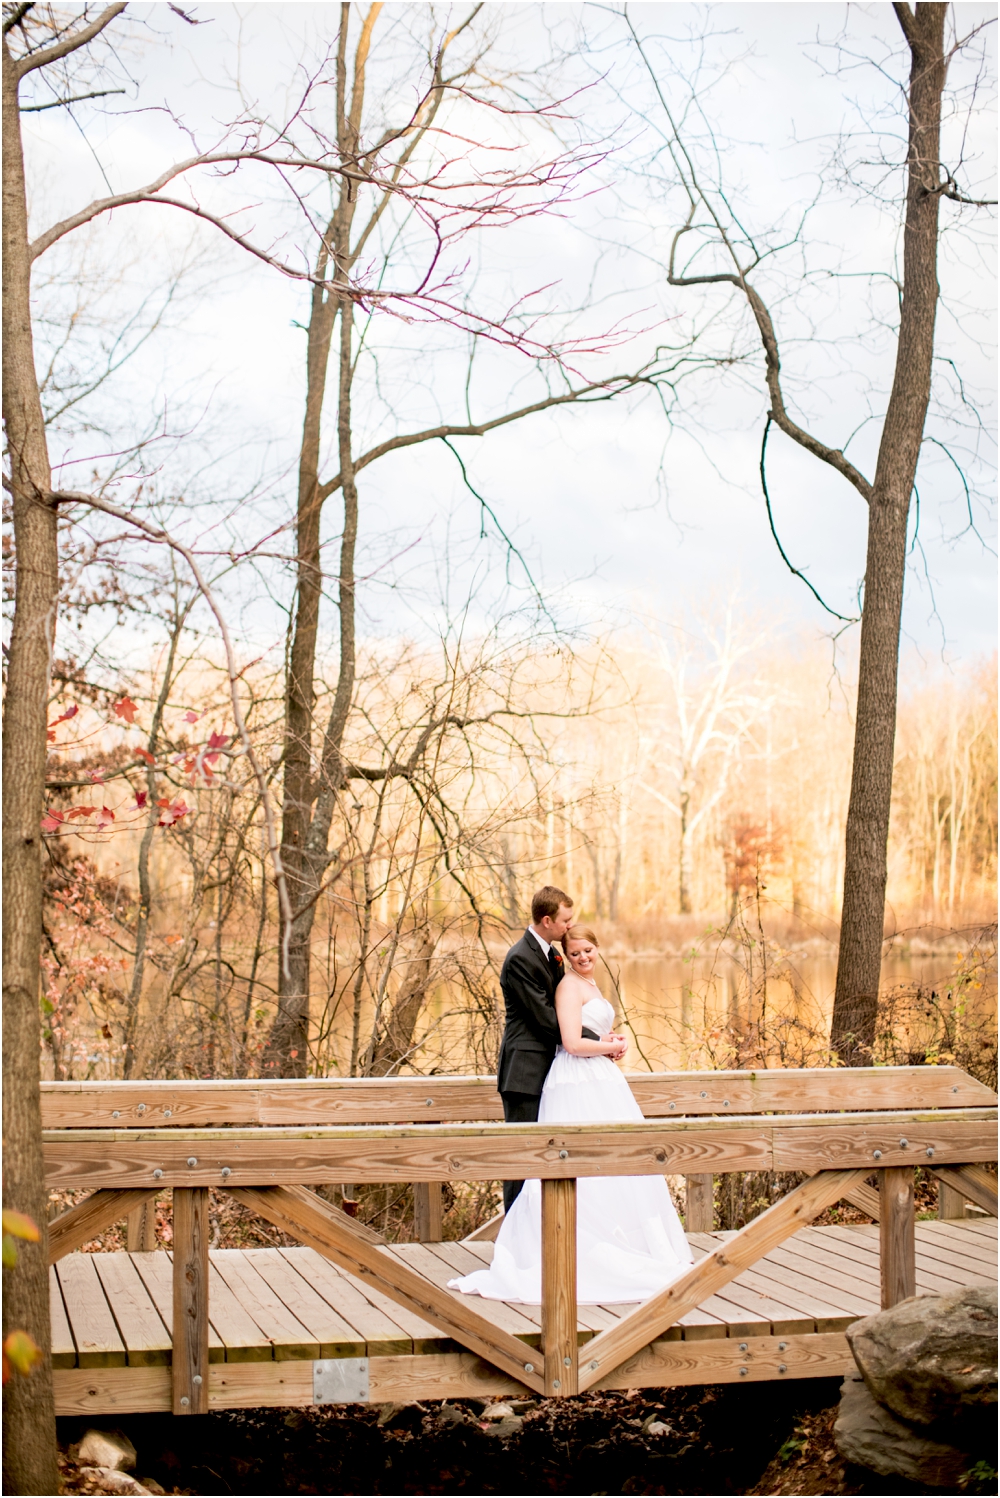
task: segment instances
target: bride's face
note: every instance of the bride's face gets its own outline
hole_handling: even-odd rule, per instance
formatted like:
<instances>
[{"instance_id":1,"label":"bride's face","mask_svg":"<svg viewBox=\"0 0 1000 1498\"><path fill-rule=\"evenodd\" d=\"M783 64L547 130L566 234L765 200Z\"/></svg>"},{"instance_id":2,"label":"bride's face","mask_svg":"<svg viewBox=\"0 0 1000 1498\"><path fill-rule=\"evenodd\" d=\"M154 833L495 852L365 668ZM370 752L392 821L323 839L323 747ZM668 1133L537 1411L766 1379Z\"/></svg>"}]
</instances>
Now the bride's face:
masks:
<instances>
[{"instance_id":1,"label":"bride's face","mask_svg":"<svg viewBox=\"0 0 1000 1498\"><path fill-rule=\"evenodd\" d=\"M573 971L582 977L591 978L596 967L598 948L588 941L581 939L569 941L566 954L567 959Z\"/></svg>"}]
</instances>

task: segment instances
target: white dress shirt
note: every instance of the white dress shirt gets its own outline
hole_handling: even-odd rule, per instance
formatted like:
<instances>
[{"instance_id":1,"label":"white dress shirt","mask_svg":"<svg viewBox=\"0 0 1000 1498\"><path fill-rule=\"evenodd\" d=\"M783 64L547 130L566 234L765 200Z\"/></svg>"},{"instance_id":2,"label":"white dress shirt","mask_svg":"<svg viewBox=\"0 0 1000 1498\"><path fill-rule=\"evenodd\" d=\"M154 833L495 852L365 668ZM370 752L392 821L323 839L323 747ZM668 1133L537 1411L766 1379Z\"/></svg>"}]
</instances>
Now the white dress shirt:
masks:
<instances>
[{"instance_id":1,"label":"white dress shirt","mask_svg":"<svg viewBox=\"0 0 1000 1498\"><path fill-rule=\"evenodd\" d=\"M546 960L551 950L551 944L542 937L532 925L527 928L528 933L534 938L539 945Z\"/></svg>"}]
</instances>

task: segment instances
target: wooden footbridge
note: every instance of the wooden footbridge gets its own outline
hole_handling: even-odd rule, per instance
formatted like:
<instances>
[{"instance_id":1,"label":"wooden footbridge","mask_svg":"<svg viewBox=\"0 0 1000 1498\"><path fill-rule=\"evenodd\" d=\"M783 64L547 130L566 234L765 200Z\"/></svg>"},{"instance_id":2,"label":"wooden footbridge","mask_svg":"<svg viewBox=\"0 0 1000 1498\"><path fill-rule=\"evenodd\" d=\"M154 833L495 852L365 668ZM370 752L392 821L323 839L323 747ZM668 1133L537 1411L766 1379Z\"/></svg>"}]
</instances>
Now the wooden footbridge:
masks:
<instances>
[{"instance_id":1,"label":"wooden footbridge","mask_svg":"<svg viewBox=\"0 0 1000 1498\"><path fill-rule=\"evenodd\" d=\"M582 1390L841 1375L850 1361L844 1330L856 1319L913 1294L944 1293L996 1279L996 1176L983 1166L996 1159L996 1096L961 1070L945 1067L651 1074L629 1078L646 1118L641 1124L503 1125L493 1078L43 1084L45 1156L49 1187L92 1193L49 1225L55 1404L60 1414L171 1410L180 1416L231 1407L525 1394L568 1395ZM687 1230L697 1263L671 1286L642 1305L576 1305L575 1196L579 1176L657 1174L687 1176ZM526 1177L542 1178L543 1281L541 1306L491 1302L447 1290L447 1279L488 1262L493 1246L484 1232L460 1243L440 1241L440 1182ZM389 1244L308 1188L345 1181L414 1183L422 1243ZM711 1231L712 1175L748 1171L799 1172L807 1179L737 1234ZM303 1247L209 1251L209 1187L226 1190ZM144 1214L168 1187L173 1199L173 1250L90 1254L75 1251L128 1214L135 1239ZM914 1167L930 1169L941 1182L941 1220L915 1223ZM842 1198L863 1208L873 1225L810 1227L813 1219ZM966 1200L990 1215L968 1219Z\"/></svg>"}]
</instances>

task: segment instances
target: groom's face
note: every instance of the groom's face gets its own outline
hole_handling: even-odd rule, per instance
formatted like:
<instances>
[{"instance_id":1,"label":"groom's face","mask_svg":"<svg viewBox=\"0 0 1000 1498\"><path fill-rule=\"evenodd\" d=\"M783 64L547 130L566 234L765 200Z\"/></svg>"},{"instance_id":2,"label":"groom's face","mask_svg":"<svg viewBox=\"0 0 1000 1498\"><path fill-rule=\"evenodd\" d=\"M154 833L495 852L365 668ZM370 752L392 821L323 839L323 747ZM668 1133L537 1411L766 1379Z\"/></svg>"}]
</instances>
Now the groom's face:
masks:
<instances>
[{"instance_id":1,"label":"groom's face","mask_svg":"<svg viewBox=\"0 0 1000 1498\"><path fill-rule=\"evenodd\" d=\"M560 940L573 923L573 912L572 908L560 904L556 917L545 916L540 923L542 933L550 943Z\"/></svg>"}]
</instances>

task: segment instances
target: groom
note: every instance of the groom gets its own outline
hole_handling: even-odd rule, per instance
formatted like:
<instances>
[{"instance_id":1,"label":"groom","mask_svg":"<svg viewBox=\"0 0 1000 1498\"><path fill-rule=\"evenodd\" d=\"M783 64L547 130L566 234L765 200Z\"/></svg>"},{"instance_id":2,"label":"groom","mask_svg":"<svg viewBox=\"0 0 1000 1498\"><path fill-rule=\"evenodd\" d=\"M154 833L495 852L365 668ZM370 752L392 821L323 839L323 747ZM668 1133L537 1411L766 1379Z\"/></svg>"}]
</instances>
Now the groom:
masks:
<instances>
[{"instance_id":1,"label":"groom","mask_svg":"<svg viewBox=\"0 0 1000 1498\"><path fill-rule=\"evenodd\" d=\"M498 1064L498 1085L506 1122L523 1123L537 1122L541 1092L560 1037L554 1002L555 989L563 975L563 957L553 944L561 940L573 923L573 901L565 892L548 884L534 894L531 905L531 925L509 951L502 966L500 982L505 1004L505 1027ZM522 1188L523 1181L503 1182L504 1210L508 1211ZM582 1036L595 1040L600 1037L585 1027Z\"/></svg>"}]
</instances>

